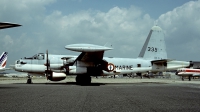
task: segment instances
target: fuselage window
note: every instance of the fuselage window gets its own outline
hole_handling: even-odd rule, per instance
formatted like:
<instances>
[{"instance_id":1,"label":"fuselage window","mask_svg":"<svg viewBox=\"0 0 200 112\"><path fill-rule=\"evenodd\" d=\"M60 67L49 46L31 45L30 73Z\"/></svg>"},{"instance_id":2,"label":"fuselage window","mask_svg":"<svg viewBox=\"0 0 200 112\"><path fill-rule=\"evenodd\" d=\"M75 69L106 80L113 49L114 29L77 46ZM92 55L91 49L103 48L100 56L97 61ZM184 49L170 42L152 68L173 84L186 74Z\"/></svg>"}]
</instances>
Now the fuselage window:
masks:
<instances>
[{"instance_id":1,"label":"fuselage window","mask_svg":"<svg viewBox=\"0 0 200 112\"><path fill-rule=\"evenodd\" d=\"M141 67L141 64L137 64L137 67Z\"/></svg>"}]
</instances>

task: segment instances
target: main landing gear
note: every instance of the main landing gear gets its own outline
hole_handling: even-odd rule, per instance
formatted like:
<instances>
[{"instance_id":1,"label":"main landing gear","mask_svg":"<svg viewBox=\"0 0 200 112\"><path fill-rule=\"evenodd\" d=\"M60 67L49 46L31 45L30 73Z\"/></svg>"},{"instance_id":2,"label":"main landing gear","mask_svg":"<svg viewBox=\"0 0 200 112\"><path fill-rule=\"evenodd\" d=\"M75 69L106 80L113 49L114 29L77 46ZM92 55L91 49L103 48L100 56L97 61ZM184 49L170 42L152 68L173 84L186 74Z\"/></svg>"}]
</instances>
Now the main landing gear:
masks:
<instances>
[{"instance_id":1,"label":"main landing gear","mask_svg":"<svg viewBox=\"0 0 200 112\"><path fill-rule=\"evenodd\" d=\"M188 80L191 81L191 77L190 75Z\"/></svg>"},{"instance_id":2,"label":"main landing gear","mask_svg":"<svg viewBox=\"0 0 200 112\"><path fill-rule=\"evenodd\" d=\"M191 81L191 76L188 76L188 81ZM184 81L184 76L182 76L182 81Z\"/></svg>"},{"instance_id":3,"label":"main landing gear","mask_svg":"<svg viewBox=\"0 0 200 112\"><path fill-rule=\"evenodd\" d=\"M136 73L138 77L139 75L142 80L143 78L142 73Z\"/></svg>"},{"instance_id":4,"label":"main landing gear","mask_svg":"<svg viewBox=\"0 0 200 112\"><path fill-rule=\"evenodd\" d=\"M76 78L76 83L81 85L84 84L90 84L91 82L91 78L88 74L87 76L85 75L77 75Z\"/></svg>"}]
</instances>

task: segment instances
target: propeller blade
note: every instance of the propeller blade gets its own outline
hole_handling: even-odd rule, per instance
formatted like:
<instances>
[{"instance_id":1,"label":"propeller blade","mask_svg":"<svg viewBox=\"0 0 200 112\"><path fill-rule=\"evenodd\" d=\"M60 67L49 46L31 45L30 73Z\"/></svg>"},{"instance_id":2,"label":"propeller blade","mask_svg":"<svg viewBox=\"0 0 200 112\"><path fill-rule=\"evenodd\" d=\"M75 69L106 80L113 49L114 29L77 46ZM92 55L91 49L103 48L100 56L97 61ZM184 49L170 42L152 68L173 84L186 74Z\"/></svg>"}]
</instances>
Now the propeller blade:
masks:
<instances>
[{"instance_id":1,"label":"propeller blade","mask_svg":"<svg viewBox=\"0 0 200 112\"><path fill-rule=\"evenodd\" d=\"M50 67L48 55L48 50L46 50L46 57L47 55L46 59L47 71L49 70L49 65Z\"/></svg>"},{"instance_id":2,"label":"propeller blade","mask_svg":"<svg viewBox=\"0 0 200 112\"><path fill-rule=\"evenodd\" d=\"M46 64L45 64L47 68L46 69L45 74L46 72L47 81L49 78L47 77L50 77L52 72L50 69L50 64L48 54L48 50L46 50Z\"/></svg>"}]
</instances>

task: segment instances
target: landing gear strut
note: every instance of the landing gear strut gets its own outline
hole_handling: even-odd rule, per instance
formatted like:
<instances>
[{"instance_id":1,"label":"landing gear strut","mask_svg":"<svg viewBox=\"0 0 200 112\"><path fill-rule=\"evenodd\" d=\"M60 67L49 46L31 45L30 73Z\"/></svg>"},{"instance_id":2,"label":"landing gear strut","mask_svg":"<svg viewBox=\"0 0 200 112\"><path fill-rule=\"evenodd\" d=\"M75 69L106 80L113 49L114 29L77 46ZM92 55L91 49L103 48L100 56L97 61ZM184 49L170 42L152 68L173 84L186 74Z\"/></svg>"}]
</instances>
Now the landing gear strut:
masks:
<instances>
[{"instance_id":1,"label":"landing gear strut","mask_svg":"<svg viewBox=\"0 0 200 112\"><path fill-rule=\"evenodd\" d=\"M90 84L91 82L91 77L87 75L88 76L84 75L77 75L76 78L76 83L79 84Z\"/></svg>"},{"instance_id":2,"label":"landing gear strut","mask_svg":"<svg viewBox=\"0 0 200 112\"><path fill-rule=\"evenodd\" d=\"M182 81L184 81L184 77L182 75Z\"/></svg>"},{"instance_id":3,"label":"landing gear strut","mask_svg":"<svg viewBox=\"0 0 200 112\"><path fill-rule=\"evenodd\" d=\"M189 81L191 81L191 76L189 76Z\"/></svg>"},{"instance_id":4,"label":"landing gear strut","mask_svg":"<svg viewBox=\"0 0 200 112\"><path fill-rule=\"evenodd\" d=\"M141 79L143 79L143 77L141 73L135 73L139 76L140 76Z\"/></svg>"},{"instance_id":5,"label":"landing gear strut","mask_svg":"<svg viewBox=\"0 0 200 112\"><path fill-rule=\"evenodd\" d=\"M30 75L28 75L27 84L32 84L32 79Z\"/></svg>"}]
</instances>

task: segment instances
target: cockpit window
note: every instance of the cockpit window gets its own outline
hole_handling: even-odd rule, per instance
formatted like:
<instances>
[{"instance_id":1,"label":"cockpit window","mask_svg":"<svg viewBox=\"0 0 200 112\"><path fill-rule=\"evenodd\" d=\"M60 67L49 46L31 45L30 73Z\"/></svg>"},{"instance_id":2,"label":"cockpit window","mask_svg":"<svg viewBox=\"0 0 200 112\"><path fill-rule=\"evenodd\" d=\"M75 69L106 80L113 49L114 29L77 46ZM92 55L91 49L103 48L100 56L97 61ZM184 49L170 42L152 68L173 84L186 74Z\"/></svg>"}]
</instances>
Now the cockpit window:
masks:
<instances>
[{"instance_id":1,"label":"cockpit window","mask_svg":"<svg viewBox=\"0 0 200 112\"><path fill-rule=\"evenodd\" d=\"M33 59L37 59L37 55L35 55L34 54Z\"/></svg>"},{"instance_id":2,"label":"cockpit window","mask_svg":"<svg viewBox=\"0 0 200 112\"><path fill-rule=\"evenodd\" d=\"M44 58L44 54L38 54L37 59L39 60L43 60Z\"/></svg>"},{"instance_id":3,"label":"cockpit window","mask_svg":"<svg viewBox=\"0 0 200 112\"><path fill-rule=\"evenodd\" d=\"M16 64L20 64L20 60L18 60L17 59Z\"/></svg>"},{"instance_id":4,"label":"cockpit window","mask_svg":"<svg viewBox=\"0 0 200 112\"><path fill-rule=\"evenodd\" d=\"M26 58L23 59L30 59L39 60L43 60L44 58L44 53L40 53L38 54L37 54L29 58L24 57Z\"/></svg>"}]
</instances>

